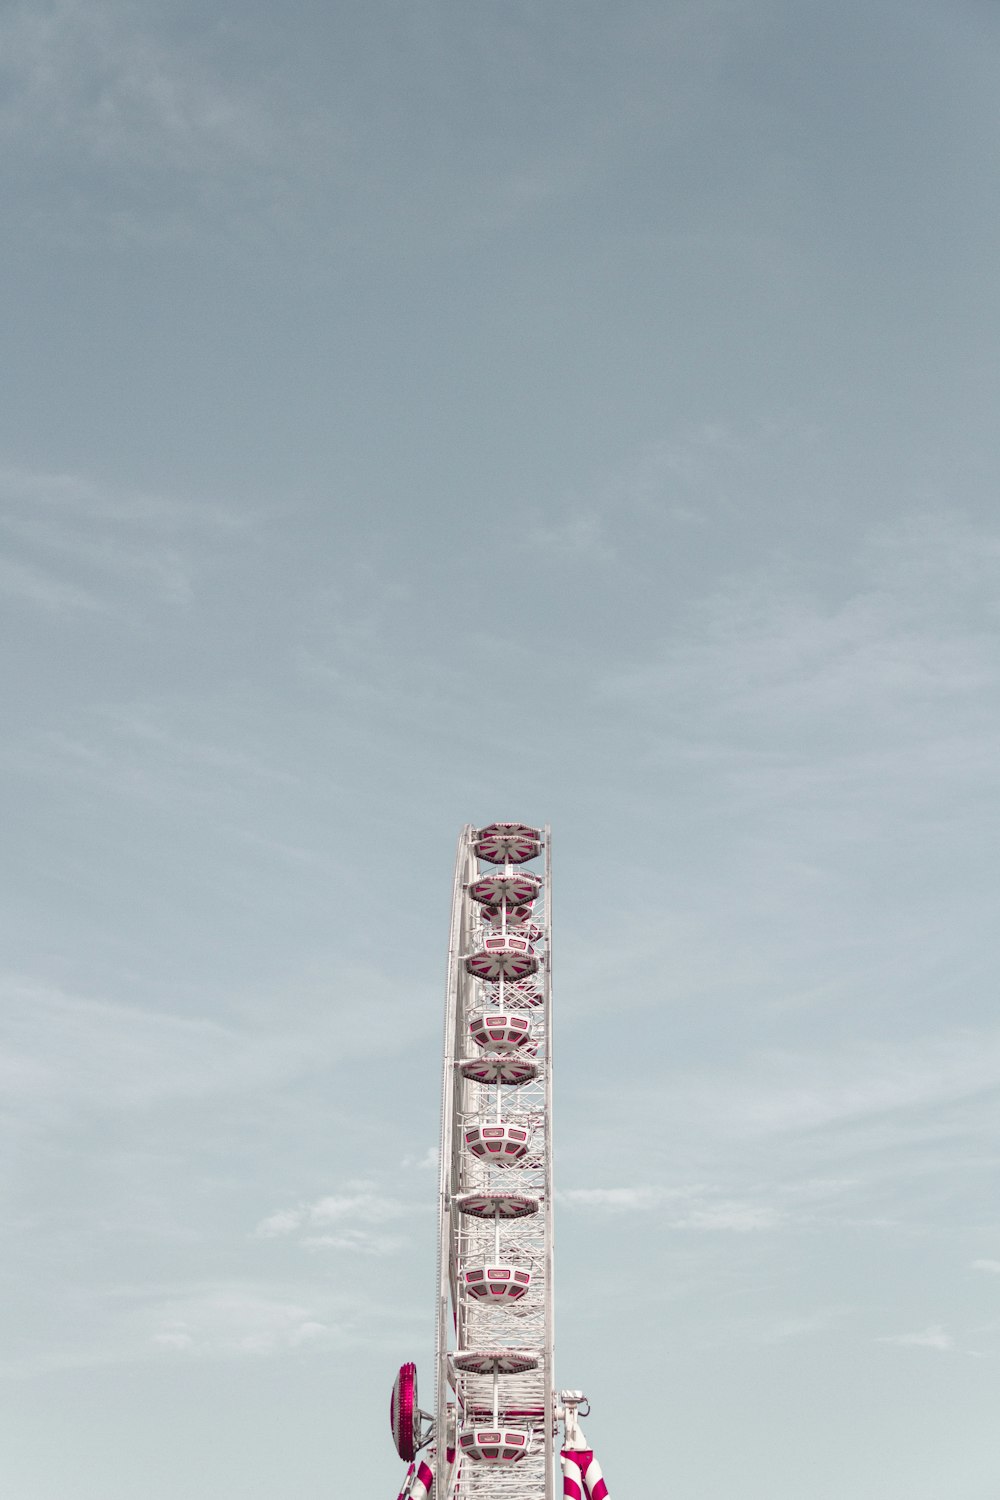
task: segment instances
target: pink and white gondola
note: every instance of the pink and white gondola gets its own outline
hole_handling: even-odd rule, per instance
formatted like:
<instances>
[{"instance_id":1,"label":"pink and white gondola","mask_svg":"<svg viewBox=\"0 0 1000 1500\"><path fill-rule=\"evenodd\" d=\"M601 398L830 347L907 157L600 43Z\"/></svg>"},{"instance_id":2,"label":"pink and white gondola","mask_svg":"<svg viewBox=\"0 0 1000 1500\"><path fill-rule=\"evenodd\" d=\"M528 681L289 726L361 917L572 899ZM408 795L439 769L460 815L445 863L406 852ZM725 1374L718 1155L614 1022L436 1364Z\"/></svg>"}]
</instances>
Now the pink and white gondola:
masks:
<instances>
[{"instance_id":1,"label":"pink and white gondola","mask_svg":"<svg viewBox=\"0 0 1000 1500\"><path fill-rule=\"evenodd\" d=\"M529 1291L531 1280L531 1272L520 1267L501 1264L472 1267L463 1272L464 1290L468 1296L492 1305L502 1305L520 1301Z\"/></svg>"},{"instance_id":2,"label":"pink and white gondola","mask_svg":"<svg viewBox=\"0 0 1000 1500\"><path fill-rule=\"evenodd\" d=\"M530 1021L519 1013L499 1010L474 1013L469 1020L469 1033L473 1041L486 1052L510 1052L519 1051L532 1043L533 1039Z\"/></svg>"},{"instance_id":3,"label":"pink and white gondola","mask_svg":"<svg viewBox=\"0 0 1000 1500\"><path fill-rule=\"evenodd\" d=\"M488 981L510 980L517 981L522 980L537 972L540 964L532 941L516 932L484 935L481 941L481 946L466 956L465 966L469 974L476 978Z\"/></svg>"},{"instance_id":4,"label":"pink and white gondola","mask_svg":"<svg viewBox=\"0 0 1000 1500\"><path fill-rule=\"evenodd\" d=\"M459 1445L463 1458L481 1464L506 1464L519 1462L526 1457L530 1449L530 1434L521 1429L494 1427L465 1430L460 1434Z\"/></svg>"},{"instance_id":5,"label":"pink and white gondola","mask_svg":"<svg viewBox=\"0 0 1000 1500\"><path fill-rule=\"evenodd\" d=\"M492 1264L466 1265L462 1271L462 1288L466 1297L483 1306L504 1307L521 1302L527 1295L531 1286L531 1272L525 1266L501 1263L500 1224L509 1220L528 1218L538 1213L540 1206L538 1199L511 1193L486 1191L462 1195L455 1201L460 1213L480 1219L492 1220L494 1226L493 1259Z\"/></svg>"},{"instance_id":6,"label":"pink and white gondola","mask_svg":"<svg viewBox=\"0 0 1000 1500\"><path fill-rule=\"evenodd\" d=\"M464 1134L465 1144L471 1154L493 1165L506 1168L516 1165L527 1153L530 1143L530 1132L522 1126L501 1121L495 1123L469 1125Z\"/></svg>"}]
</instances>

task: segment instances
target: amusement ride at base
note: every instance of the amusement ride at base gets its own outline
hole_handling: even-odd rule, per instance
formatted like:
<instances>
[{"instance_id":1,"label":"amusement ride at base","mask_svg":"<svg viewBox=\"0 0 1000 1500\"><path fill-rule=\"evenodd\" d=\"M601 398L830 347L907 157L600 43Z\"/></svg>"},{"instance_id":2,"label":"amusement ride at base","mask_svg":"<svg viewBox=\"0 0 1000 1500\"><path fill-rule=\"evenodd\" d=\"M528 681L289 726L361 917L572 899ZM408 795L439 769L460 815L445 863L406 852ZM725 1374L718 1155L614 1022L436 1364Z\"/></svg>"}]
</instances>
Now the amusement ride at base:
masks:
<instances>
[{"instance_id":1,"label":"amusement ride at base","mask_svg":"<svg viewBox=\"0 0 1000 1500\"><path fill-rule=\"evenodd\" d=\"M418 1406L415 1365L403 1364L393 1387L390 1410L393 1440L408 1469L398 1500L555 1500L557 1450L562 1471L562 1494L572 1500L606 1500L607 1487L578 1422L590 1409L581 1390L553 1390L553 1276L551 864L550 832L518 823L494 823L479 829L467 825L460 836L454 881L444 1035L439 1201L436 1388L433 1412Z\"/></svg>"}]
</instances>

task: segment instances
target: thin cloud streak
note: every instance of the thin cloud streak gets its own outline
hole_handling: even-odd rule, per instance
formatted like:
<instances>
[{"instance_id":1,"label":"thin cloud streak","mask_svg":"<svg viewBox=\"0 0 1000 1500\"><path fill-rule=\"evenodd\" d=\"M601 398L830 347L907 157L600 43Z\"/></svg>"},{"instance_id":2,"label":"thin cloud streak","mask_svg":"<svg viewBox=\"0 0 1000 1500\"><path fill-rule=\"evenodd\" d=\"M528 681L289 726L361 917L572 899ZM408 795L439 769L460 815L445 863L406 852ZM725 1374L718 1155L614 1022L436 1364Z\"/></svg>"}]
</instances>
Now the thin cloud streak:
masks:
<instances>
[{"instance_id":1,"label":"thin cloud streak","mask_svg":"<svg viewBox=\"0 0 1000 1500\"><path fill-rule=\"evenodd\" d=\"M615 1214L657 1212L666 1229L745 1233L776 1228L782 1223L783 1213L773 1206L723 1198L713 1198L702 1188L670 1189L648 1185L632 1187L562 1189L557 1194L557 1201L564 1205Z\"/></svg>"},{"instance_id":2,"label":"thin cloud streak","mask_svg":"<svg viewBox=\"0 0 1000 1500\"><path fill-rule=\"evenodd\" d=\"M331 996L351 995L351 1004L329 1007L318 1016L308 1012L293 1029L286 1021L261 1029L258 1005L252 1023L222 1022L215 1018L179 1015L77 995L10 975L0 977L8 1111L16 1109L22 1125L72 1119L77 1111L142 1110L184 1100L257 1093L341 1064L351 1058L398 1050L431 1023L414 1006L411 993L401 1000L394 985L377 974L350 970L328 980ZM274 1014L287 1016L287 1005L266 1007Z\"/></svg>"},{"instance_id":3,"label":"thin cloud streak","mask_svg":"<svg viewBox=\"0 0 1000 1500\"><path fill-rule=\"evenodd\" d=\"M391 1304L377 1302L357 1288L347 1295L323 1281L283 1280L274 1276L257 1280L249 1278L192 1281L187 1283L135 1285L96 1289L82 1299L90 1315L87 1328L63 1331L62 1347L18 1349L20 1339L9 1339L6 1356L0 1363L0 1378L17 1380L55 1372L145 1363L166 1359L218 1360L280 1358L300 1350L339 1351L384 1343L386 1328L406 1320Z\"/></svg>"},{"instance_id":4,"label":"thin cloud streak","mask_svg":"<svg viewBox=\"0 0 1000 1500\"><path fill-rule=\"evenodd\" d=\"M975 532L975 547L963 522L930 515L923 524L899 529L899 556L885 536L862 544L859 570L869 572L868 585L837 600L821 599L791 578L735 578L727 587L691 607L673 637L647 663L605 673L598 687L599 702L632 706L643 717L670 730L662 752L671 757L697 756L739 785L794 794L807 787L829 791L831 780L848 778L856 790L865 777L875 790L893 768L897 777L934 775L933 753L941 756L941 773L988 773L987 753L1000 741L1000 720L992 706L1000 676L995 649L997 623L991 602L1000 578L1000 537ZM941 608L950 596L962 610L945 623ZM973 762L967 761L970 743L983 747Z\"/></svg>"},{"instance_id":5,"label":"thin cloud streak","mask_svg":"<svg viewBox=\"0 0 1000 1500\"><path fill-rule=\"evenodd\" d=\"M8 84L0 129L9 146L23 142L35 155L44 150L73 158L81 157L105 168L114 162L190 171L242 161L261 162L274 147L270 123L236 87L224 85L220 74L171 47L163 36L157 37L142 13L104 0L62 0L53 6L23 5L8 11L0 28L0 38Z\"/></svg>"},{"instance_id":6,"label":"thin cloud streak","mask_svg":"<svg viewBox=\"0 0 1000 1500\"><path fill-rule=\"evenodd\" d=\"M294 1235L299 1243L308 1248L328 1247L346 1249L371 1250L381 1254L397 1248L404 1242L398 1238L373 1235L368 1229L357 1226L381 1225L409 1218L424 1211L425 1205L387 1197L378 1191L374 1183L366 1181L348 1185L341 1194L330 1194L291 1209L280 1210L260 1221L254 1231L254 1237L262 1239L276 1239ZM330 1235L314 1232L330 1225L346 1226L347 1232Z\"/></svg>"},{"instance_id":7,"label":"thin cloud streak","mask_svg":"<svg viewBox=\"0 0 1000 1500\"><path fill-rule=\"evenodd\" d=\"M192 605L202 573L239 537L246 545L269 516L250 506L245 511L207 498L199 502L102 486L85 476L0 467L0 532L7 534L6 556L0 565L0 594L54 613L94 612L113 615L145 613L155 601L180 609Z\"/></svg>"},{"instance_id":8,"label":"thin cloud streak","mask_svg":"<svg viewBox=\"0 0 1000 1500\"><path fill-rule=\"evenodd\" d=\"M940 1325L934 1324L923 1330L905 1334L879 1337L876 1342L904 1347L926 1349L941 1352L950 1352L956 1347L955 1338Z\"/></svg>"}]
</instances>

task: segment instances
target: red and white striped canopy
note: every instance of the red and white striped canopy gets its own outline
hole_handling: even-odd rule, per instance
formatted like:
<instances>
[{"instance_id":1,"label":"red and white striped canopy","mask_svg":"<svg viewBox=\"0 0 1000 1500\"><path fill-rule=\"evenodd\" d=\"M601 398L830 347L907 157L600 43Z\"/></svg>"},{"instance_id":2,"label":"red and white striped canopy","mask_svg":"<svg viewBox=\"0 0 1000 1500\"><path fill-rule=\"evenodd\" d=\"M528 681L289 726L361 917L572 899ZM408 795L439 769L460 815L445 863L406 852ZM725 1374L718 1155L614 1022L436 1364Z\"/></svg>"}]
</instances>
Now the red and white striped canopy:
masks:
<instances>
[{"instance_id":1,"label":"red and white striped canopy","mask_svg":"<svg viewBox=\"0 0 1000 1500\"><path fill-rule=\"evenodd\" d=\"M538 961L527 937L516 934L484 936L480 949L466 957L465 964L467 971L476 977L492 981L497 980L502 976L506 979L523 980L538 970Z\"/></svg>"},{"instance_id":2,"label":"red and white striped canopy","mask_svg":"<svg viewBox=\"0 0 1000 1500\"><path fill-rule=\"evenodd\" d=\"M532 872L522 871L495 871L480 876L469 885L469 893L472 899L486 906L497 907L504 905L515 907L529 904L535 900L542 884L541 877Z\"/></svg>"},{"instance_id":3,"label":"red and white striped canopy","mask_svg":"<svg viewBox=\"0 0 1000 1500\"><path fill-rule=\"evenodd\" d=\"M479 858L488 863L497 864L511 863L519 864L538 856L541 844L541 833L539 829L519 823L507 823L499 822L490 824L479 830L474 841L474 849Z\"/></svg>"},{"instance_id":4,"label":"red and white striped canopy","mask_svg":"<svg viewBox=\"0 0 1000 1500\"><path fill-rule=\"evenodd\" d=\"M538 1367L540 1356L534 1351L519 1349L456 1351L452 1358L455 1368L465 1372L484 1375L507 1375L523 1373Z\"/></svg>"},{"instance_id":5,"label":"red and white striped canopy","mask_svg":"<svg viewBox=\"0 0 1000 1500\"><path fill-rule=\"evenodd\" d=\"M486 1085L501 1085L520 1086L533 1080L538 1075L539 1065L528 1057L512 1053L506 1053L465 1060L460 1063L460 1070L464 1078Z\"/></svg>"},{"instance_id":6,"label":"red and white striped canopy","mask_svg":"<svg viewBox=\"0 0 1000 1500\"><path fill-rule=\"evenodd\" d=\"M515 1219L529 1216L538 1212L540 1202L537 1197L509 1192L486 1190L480 1190L455 1196L455 1204L462 1213L485 1219L492 1219L499 1213L500 1219Z\"/></svg>"}]
</instances>

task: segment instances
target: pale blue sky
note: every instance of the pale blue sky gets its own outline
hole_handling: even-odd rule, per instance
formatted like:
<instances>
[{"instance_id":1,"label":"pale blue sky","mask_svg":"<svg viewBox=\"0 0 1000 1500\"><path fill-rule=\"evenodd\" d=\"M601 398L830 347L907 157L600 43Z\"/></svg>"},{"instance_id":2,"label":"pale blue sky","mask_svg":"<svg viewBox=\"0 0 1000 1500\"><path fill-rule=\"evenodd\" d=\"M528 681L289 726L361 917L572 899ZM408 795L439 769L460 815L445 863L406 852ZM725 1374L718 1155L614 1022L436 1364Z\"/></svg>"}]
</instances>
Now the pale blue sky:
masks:
<instances>
[{"instance_id":1,"label":"pale blue sky","mask_svg":"<svg viewBox=\"0 0 1000 1500\"><path fill-rule=\"evenodd\" d=\"M556 919L559 1382L591 1393L590 1435L617 1500L656 1487L685 1500L997 1500L1000 1381L1000 1023L997 1012L1000 731L999 11L988 3L537 3L161 4L23 0L0 10L0 310L6 379L0 417L4 883L0 1490L14 1500L302 1500L398 1492L385 1410L395 1367L412 1357L430 1380L441 991L454 841L463 822L506 817L553 823Z\"/></svg>"}]
</instances>

